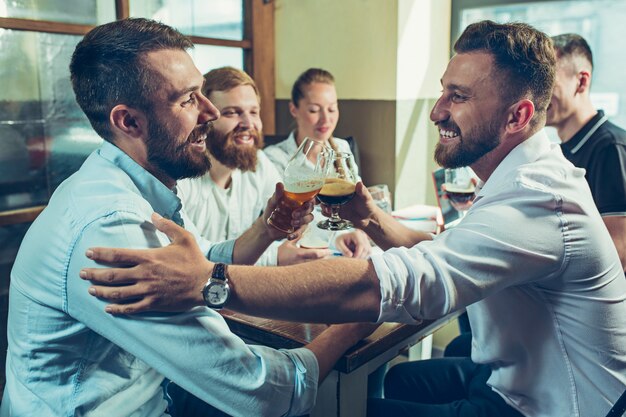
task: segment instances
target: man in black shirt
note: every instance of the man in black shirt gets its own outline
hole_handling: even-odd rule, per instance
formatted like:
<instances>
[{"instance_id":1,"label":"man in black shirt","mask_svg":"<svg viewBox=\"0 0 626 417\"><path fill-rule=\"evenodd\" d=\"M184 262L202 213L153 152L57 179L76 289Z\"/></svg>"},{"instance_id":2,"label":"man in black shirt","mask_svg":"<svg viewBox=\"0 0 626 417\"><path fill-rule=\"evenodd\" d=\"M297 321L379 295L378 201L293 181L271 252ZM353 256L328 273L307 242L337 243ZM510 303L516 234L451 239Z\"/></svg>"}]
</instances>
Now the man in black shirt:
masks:
<instances>
[{"instance_id":1,"label":"man in black shirt","mask_svg":"<svg viewBox=\"0 0 626 417\"><path fill-rule=\"evenodd\" d=\"M562 142L561 147L565 157L575 165L586 170L585 176L597 207L611 235L620 256L622 267L626 269L626 131L608 121L602 110L597 111L591 103L590 92L593 65L592 52L584 38L575 34L564 34L552 37L557 55L557 65L556 80L553 95L547 113L547 125L555 127Z\"/></svg>"}]
</instances>

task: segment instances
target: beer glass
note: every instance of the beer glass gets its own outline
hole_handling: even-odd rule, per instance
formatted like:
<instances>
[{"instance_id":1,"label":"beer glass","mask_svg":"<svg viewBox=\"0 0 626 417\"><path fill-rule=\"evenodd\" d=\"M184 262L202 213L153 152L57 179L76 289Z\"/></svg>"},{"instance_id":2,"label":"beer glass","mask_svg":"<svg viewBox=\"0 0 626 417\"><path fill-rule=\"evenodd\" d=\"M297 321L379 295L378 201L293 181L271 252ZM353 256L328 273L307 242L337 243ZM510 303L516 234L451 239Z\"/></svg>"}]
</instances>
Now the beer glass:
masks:
<instances>
[{"instance_id":1,"label":"beer glass","mask_svg":"<svg viewBox=\"0 0 626 417\"><path fill-rule=\"evenodd\" d=\"M473 203L475 188L473 173L468 167L459 167L461 168L445 169L445 181L441 188L443 190L453 208L457 210L459 214L459 218L463 218Z\"/></svg>"},{"instance_id":2,"label":"beer glass","mask_svg":"<svg viewBox=\"0 0 626 417\"><path fill-rule=\"evenodd\" d=\"M284 186L284 198L281 202L282 210L292 211L316 196L324 184L334 153L332 149L322 142L306 137L289 161L285 169L283 178ZM293 233L294 229L290 223L290 217L283 214L282 218L277 214L278 206L268 218L267 223L277 229L286 233Z\"/></svg>"},{"instance_id":3,"label":"beer glass","mask_svg":"<svg viewBox=\"0 0 626 417\"><path fill-rule=\"evenodd\" d=\"M334 158L331 164L330 171L317 197L320 202L330 206L331 210L331 217L324 221L318 222L318 227L322 229L336 231L348 229L353 227L352 223L339 217L339 210L341 206L349 201L354 197L356 184L358 180L358 175L356 171L356 165L352 154L344 152L335 152Z\"/></svg>"}]
</instances>

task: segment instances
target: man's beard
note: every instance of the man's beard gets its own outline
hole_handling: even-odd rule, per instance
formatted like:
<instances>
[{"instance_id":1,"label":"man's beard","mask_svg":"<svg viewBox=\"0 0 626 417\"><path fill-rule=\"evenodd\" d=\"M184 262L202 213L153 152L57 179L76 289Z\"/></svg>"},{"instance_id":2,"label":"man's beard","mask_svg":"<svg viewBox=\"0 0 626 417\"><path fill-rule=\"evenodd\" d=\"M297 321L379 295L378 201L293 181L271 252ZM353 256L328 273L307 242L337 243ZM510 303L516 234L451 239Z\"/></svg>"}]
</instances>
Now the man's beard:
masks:
<instances>
[{"instance_id":1,"label":"man's beard","mask_svg":"<svg viewBox=\"0 0 626 417\"><path fill-rule=\"evenodd\" d=\"M435 149L434 157L436 162L443 167L448 168L455 168L469 166L497 147L500 143L500 128L493 122L473 129L462 135L458 126L452 121L438 123L437 128L458 132L460 136L456 144L444 145L438 142Z\"/></svg>"},{"instance_id":2,"label":"man's beard","mask_svg":"<svg viewBox=\"0 0 626 417\"><path fill-rule=\"evenodd\" d=\"M257 163L257 153L258 149L262 149L264 144L262 133L253 128L242 130L232 130L224 134L214 129L210 132L207 138L207 145L210 152L213 157L228 168L234 169L238 169L244 172L250 171L255 172ZM238 145L235 142L235 136L245 134L252 137L254 141L254 146Z\"/></svg>"},{"instance_id":3,"label":"man's beard","mask_svg":"<svg viewBox=\"0 0 626 417\"><path fill-rule=\"evenodd\" d=\"M203 176L211 167L211 163L209 155L207 151L201 153L195 152L190 149L190 145L200 137L206 134L208 135L211 130L211 124L209 123L196 127L185 141L180 144L178 140L169 130L166 124L159 123L155 118L150 117L148 121L148 140L146 141L148 162L155 168L174 180Z\"/></svg>"}]
</instances>

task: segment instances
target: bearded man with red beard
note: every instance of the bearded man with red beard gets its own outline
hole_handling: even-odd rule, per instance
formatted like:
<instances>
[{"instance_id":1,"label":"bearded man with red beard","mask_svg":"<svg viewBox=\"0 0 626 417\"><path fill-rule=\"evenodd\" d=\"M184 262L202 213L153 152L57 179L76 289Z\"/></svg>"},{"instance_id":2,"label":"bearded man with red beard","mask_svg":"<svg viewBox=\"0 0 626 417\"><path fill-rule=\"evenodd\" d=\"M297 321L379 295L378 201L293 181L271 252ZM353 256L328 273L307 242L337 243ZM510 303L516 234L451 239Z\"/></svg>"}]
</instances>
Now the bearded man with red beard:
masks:
<instances>
[{"instance_id":1,"label":"bearded man with red beard","mask_svg":"<svg viewBox=\"0 0 626 417\"><path fill-rule=\"evenodd\" d=\"M221 241L237 238L259 218L281 177L274 165L262 151L263 145L262 122L260 116L260 98L258 89L253 79L243 71L232 67L222 67L204 74L203 94L220 110L221 117L214 121L207 135L207 146L212 162L211 169L204 175L178 181L178 195L181 199L185 210L203 236L210 241ZM326 257L332 255L328 248L315 249L299 247L295 240L273 243L258 260L256 265L288 265ZM347 243L336 247L354 247L348 242L361 242L349 233L340 235L336 238Z\"/></svg>"}]
</instances>

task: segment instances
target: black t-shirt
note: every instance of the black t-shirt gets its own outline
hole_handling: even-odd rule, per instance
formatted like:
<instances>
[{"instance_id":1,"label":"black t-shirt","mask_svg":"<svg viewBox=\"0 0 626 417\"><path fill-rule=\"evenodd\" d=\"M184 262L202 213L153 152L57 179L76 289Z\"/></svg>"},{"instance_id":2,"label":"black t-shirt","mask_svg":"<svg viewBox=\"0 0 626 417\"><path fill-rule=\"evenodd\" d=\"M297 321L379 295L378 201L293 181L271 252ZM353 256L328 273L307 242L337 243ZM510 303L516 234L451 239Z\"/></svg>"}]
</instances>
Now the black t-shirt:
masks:
<instances>
[{"instance_id":1,"label":"black t-shirt","mask_svg":"<svg viewBox=\"0 0 626 417\"><path fill-rule=\"evenodd\" d=\"M601 214L626 215L626 131L609 122L602 111L600 111L570 140L560 145L566 158L576 166L586 169L585 176L591 190L596 206Z\"/></svg>"}]
</instances>

